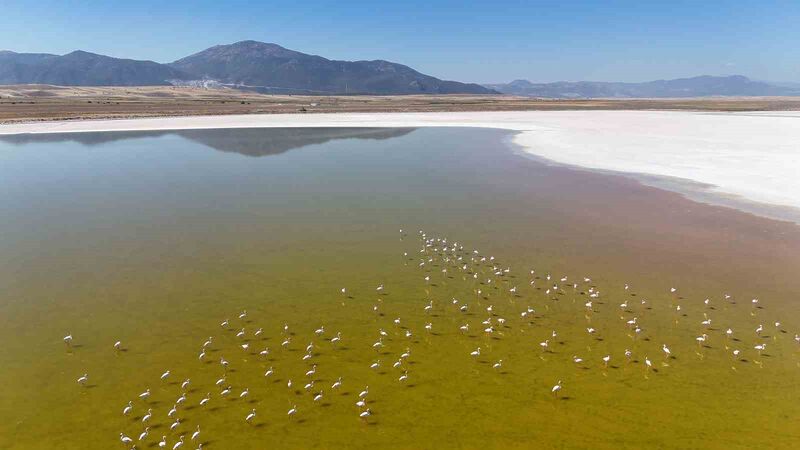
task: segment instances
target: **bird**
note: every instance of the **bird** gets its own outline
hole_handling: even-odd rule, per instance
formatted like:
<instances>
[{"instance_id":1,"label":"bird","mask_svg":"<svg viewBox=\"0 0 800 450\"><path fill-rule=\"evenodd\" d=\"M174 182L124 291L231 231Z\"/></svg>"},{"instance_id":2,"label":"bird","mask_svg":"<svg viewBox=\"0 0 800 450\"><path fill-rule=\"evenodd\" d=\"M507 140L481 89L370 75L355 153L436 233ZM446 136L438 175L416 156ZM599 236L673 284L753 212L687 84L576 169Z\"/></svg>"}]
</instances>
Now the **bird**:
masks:
<instances>
[{"instance_id":1,"label":"bird","mask_svg":"<svg viewBox=\"0 0 800 450\"><path fill-rule=\"evenodd\" d=\"M149 432L149 427L145 427L145 428L138 438L138 441L142 441L143 440L148 436Z\"/></svg>"},{"instance_id":2,"label":"bird","mask_svg":"<svg viewBox=\"0 0 800 450\"><path fill-rule=\"evenodd\" d=\"M245 388L241 393L239 397L239 398L243 398L249 395L249 388Z\"/></svg>"},{"instance_id":3,"label":"bird","mask_svg":"<svg viewBox=\"0 0 800 450\"><path fill-rule=\"evenodd\" d=\"M182 447L184 443L184 437L185 436L181 435L178 442L177 443L173 445L172 449L175 450L176 450Z\"/></svg>"},{"instance_id":4,"label":"bird","mask_svg":"<svg viewBox=\"0 0 800 450\"><path fill-rule=\"evenodd\" d=\"M266 377L270 377L274 372L272 365L265 373L264 376Z\"/></svg>"},{"instance_id":5,"label":"bird","mask_svg":"<svg viewBox=\"0 0 800 450\"><path fill-rule=\"evenodd\" d=\"M147 400L151 394L151 392L149 388L142 392L143 393L139 394L139 398L143 400Z\"/></svg>"},{"instance_id":6,"label":"bird","mask_svg":"<svg viewBox=\"0 0 800 450\"><path fill-rule=\"evenodd\" d=\"M671 356L671 352L669 348L664 344L662 344L662 350L665 354L665 358L666 356L667 358Z\"/></svg>"},{"instance_id":7,"label":"bird","mask_svg":"<svg viewBox=\"0 0 800 450\"><path fill-rule=\"evenodd\" d=\"M190 379L186 379L181 385L181 389L185 391L188 387L190 384Z\"/></svg>"},{"instance_id":8,"label":"bird","mask_svg":"<svg viewBox=\"0 0 800 450\"><path fill-rule=\"evenodd\" d=\"M503 360L501 359L491 366L495 369L498 369L502 367Z\"/></svg>"},{"instance_id":9,"label":"bird","mask_svg":"<svg viewBox=\"0 0 800 450\"><path fill-rule=\"evenodd\" d=\"M158 445L161 449L162 448L166 447L167 443L166 440L166 436L162 436L162 437L161 441L159 441Z\"/></svg>"},{"instance_id":10,"label":"bird","mask_svg":"<svg viewBox=\"0 0 800 450\"><path fill-rule=\"evenodd\" d=\"M178 418L170 427L170 431L174 431L180 424L180 419Z\"/></svg>"},{"instance_id":11,"label":"bird","mask_svg":"<svg viewBox=\"0 0 800 450\"><path fill-rule=\"evenodd\" d=\"M696 338L696 340L699 346L701 346L707 339L707 334L704 333L704 334Z\"/></svg>"},{"instance_id":12,"label":"bird","mask_svg":"<svg viewBox=\"0 0 800 450\"><path fill-rule=\"evenodd\" d=\"M88 381L88 374L85 373L85 374L80 377L77 379L77 383L82 386L85 386Z\"/></svg>"},{"instance_id":13,"label":"bird","mask_svg":"<svg viewBox=\"0 0 800 450\"><path fill-rule=\"evenodd\" d=\"M408 378L408 372L406 371L404 371L403 375L400 376L398 380L398 381L403 382L407 380Z\"/></svg>"},{"instance_id":14,"label":"bird","mask_svg":"<svg viewBox=\"0 0 800 450\"><path fill-rule=\"evenodd\" d=\"M338 388L341 387L342 383L342 377L338 377L337 381L332 384L331 389L333 390Z\"/></svg>"},{"instance_id":15,"label":"bird","mask_svg":"<svg viewBox=\"0 0 800 450\"><path fill-rule=\"evenodd\" d=\"M164 380L168 378L170 374L170 370L168 370L164 372L160 377L161 380Z\"/></svg>"},{"instance_id":16,"label":"bird","mask_svg":"<svg viewBox=\"0 0 800 450\"><path fill-rule=\"evenodd\" d=\"M197 425L196 430L192 435L191 434L190 440L194 441L200 434L200 425Z\"/></svg>"},{"instance_id":17,"label":"bird","mask_svg":"<svg viewBox=\"0 0 800 450\"><path fill-rule=\"evenodd\" d=\"M579 364L583 362L583 359L577 356L573 355L573 362L577 364Z\"/></svg>"},{"instance_id":18,"label":"bird","mask_svg":"<svg viewBox=\"0 0 800 450\"><path fill-rule=\"evenodd\" d=\"M256 410L254 409L252 409L250 413L245 417L245 421L248 423L251 423L252 421L256 416Z\"/></svg>"},{"instance_id":19,"label":"bird","mask_svg":"<svg viewBox=\"0 0 800 450\"><path fill-rule=\"evenodd\" d=\"M120 433L120 439L122 443L128 445L134 442L133 441L130 437L129 437L123 433Z\"/></svg>"},{"instance_id":20,"label":"bird","mask_svg":"<svg viewBox=\"0 0 800 450\"><path fill-rule=\"evenodd\" d=\"M360 392L358 396L363 399L363 398L367 396L369 392L369 388L370 387L366 386L363 391Z\"/></svg>"},{"instance_id":21,"label":"bird","mask_svg":"<svg viewBox=\"0 0 800 450\"><path fill-rule=\"evenodd\" d=\"M289 416L293 416L297 413L297 409L296 405L293 405L292 408L287 411L287 415Z\"/></svg>"},{"instance_id":22,"label":"bird","mask_svg":"<svg viewBox=\"0 0 800 450\"><path fill-rule=\"evenodd\" d=\"M141 422L144 423L145 423L151 419L152 417L152 408L149 408L147 412L142 418Z\"/></svg>"},{"instance_id":23,"label":"bird","mask_svg":"<svg viewBox=\"0 0 800 450\"><path fill-rule=\"evenodd\" d=\"M558 395L558 393L562 388L562 382L563 381L559 380L556 385L555 385L551 388L551 392L556 396Z\"/></svg>"},{"instance_id":24,"label":"bird","mask_svg":"<svg viewBox=\"0 0 800 450\"><path fill-rule=\"evenodd\" d=\"M470 353L471 356L475 357L480 356L481 352L481 348L479 346L478 348Z\"/></svg>"},{"instance_id":25,"label":"bird","mask_svg":"<svg viewBox=\"0 0 800 450\"><path fill-rule=\"evenodd\" d=\"M121 341L116 341L113 346L114 349L118 351L121 350Z\"/></svg>"},{"instance_id":26,"label":"bird","mask_svg":"<svg viewBox=\"0 0 800 450\"><path fill-rule=\"evenodd\" d=\"M313 401L316 402L320 401L323 397L323 391L321 391L316 395L314 396Z\"/></svg>"},{"instance_id":27,"label":"bird","mask_svg":"<svg viewBox=\"0 0 800 450\"><path fill-rule=\"evenodd\" d=\"M73 336L70 334L67 335L63 337L63 339L64 342L68 348L71 347L72 342L73 340Z\"/></svg>"},{"instance_id":28,"label":"bird","mask_svg":"<svg viewBox=\"0 0 800 450\"><path fill-rule=\"evenodd\" d=\"M123 410L123 415L127 416L132 410L133 408L132 402L130 400Z\"/></svg>"},{"instance_id":29,"label":"bird","mask_svg":"<svg viewBox=\"0 0 800 450\"><path fill-rule=\"evenodd\" d=\"M201 406L205 406L210 400L210 393L207 393L207 396L200 400L199 405Z\"/></svg>"},{"instance_id":30,"label":"bird","mask_svg":"<svg viewBox=\"0 0 800 450\"><path fill-rule=\"evenodd\" d=\"M604 366L607 367L609 362L611 358L610 355L607 355L602 358L602 359L604 363Z\"/></svg>"},{"instance_id":31,"label":"bird","mask_svg":"<svg viewBox=\"0 0 800 450\"><path fill-rule=\"evenodd\" d=\"M359 414L359 418L364 419L365 419L371 415L371 413L370 409L366 409Z\"/></svg>"}]
</instances>

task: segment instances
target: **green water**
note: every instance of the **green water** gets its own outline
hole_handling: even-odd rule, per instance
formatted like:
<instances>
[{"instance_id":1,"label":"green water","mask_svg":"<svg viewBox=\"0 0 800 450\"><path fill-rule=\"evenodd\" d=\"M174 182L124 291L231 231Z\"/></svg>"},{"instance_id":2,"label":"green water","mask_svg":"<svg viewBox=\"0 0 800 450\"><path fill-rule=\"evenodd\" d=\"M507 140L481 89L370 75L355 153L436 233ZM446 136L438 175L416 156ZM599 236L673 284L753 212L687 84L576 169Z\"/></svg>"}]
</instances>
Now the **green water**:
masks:
<instances>
[{"instance_id":1,"label":"green water","mask_svg":"<svg viewBox=\"0 0 800 450\"><path fill-rule=\"evenodd\" d=\"M136 448L156 448L164 435L169 449L184 435L188 449L296 448L797 448L800 444L800 352L797 304L800 237L794 227L692 203L623 179L553 167L521 156L507 142L510 134L494 130L446 129L228 130L6 137L0 140L0 430L0 448L121 449L120 432L136 440L144 428L141 418L151 408L150 433ZM167 414L183 391L180 384L189 377L186 401L177 407L178 428ZM358 395L367 385L370 417L359 419ZM197 358L207 337L214 337L203 362ZM411 352L398 369L392 366L408 348ZM640 334L625 323L636 316ZM557 397L550 390L561 379L563 388ZM147 388L153 393L146 402L137 396ZM61 340L67 333L75 337L70 348ZM126 417L121 412L130 400L134 410ZM383 348L372 348L384 329ZM661 345L667 344L674 358L665 358ZM86 372L89 378L83 387L76 380ZM312 358L301 359L313 341ZM491 316L494 333L483 332ZM200 438L188 441L199 424ZM761 355L752 347L767 343ZM694 339L706 332L704 346ZM330 387L341 376L341 388Z\"/></svg>"}]
</instances>

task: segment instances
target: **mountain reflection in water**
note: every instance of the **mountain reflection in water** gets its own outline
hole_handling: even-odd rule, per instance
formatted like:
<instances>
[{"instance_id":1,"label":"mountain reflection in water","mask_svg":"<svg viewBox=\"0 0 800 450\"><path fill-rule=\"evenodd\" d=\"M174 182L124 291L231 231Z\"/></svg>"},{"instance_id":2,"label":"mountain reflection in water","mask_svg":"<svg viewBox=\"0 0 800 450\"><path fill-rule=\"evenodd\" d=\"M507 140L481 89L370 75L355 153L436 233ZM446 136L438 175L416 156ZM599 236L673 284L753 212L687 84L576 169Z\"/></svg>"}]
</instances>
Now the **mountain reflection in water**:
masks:
<instances>
[{"instance_id":1,"label":"mountain reflection in water","mask_svg":"<svg viewBox=\"0 0 800 450\"><path fill-rule=\"evenodd\" d=\"M76 142L86 146L94 146L116 141L177 135L219 151L236 153L247 156L257 157L280 154L290 150L341 139L361 139L382 140L405 135L411 132L414 128L234 128L230 129L198 129L184 130L103 132L35 134L24 134L0 136L0 141L15 145L42 143Z\"/></svg>"}]
</instances>

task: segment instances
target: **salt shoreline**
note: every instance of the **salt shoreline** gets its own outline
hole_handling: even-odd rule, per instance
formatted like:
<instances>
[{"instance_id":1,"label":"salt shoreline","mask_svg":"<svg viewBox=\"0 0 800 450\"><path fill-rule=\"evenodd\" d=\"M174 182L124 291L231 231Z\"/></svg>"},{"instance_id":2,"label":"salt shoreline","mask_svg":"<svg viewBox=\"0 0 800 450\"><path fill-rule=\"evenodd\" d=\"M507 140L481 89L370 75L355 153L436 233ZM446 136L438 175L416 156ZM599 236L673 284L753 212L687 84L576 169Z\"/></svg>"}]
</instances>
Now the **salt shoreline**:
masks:
<instances>
[{"instance_id":1,"label":"salt shoreline","mask_svg":"<svg viewBox=\"0 0 800 450\"><path fill-rule=\"evenodd\" d=\"M0 125L0 135L21 134L232 128L323 127L475 127L504 129L517 132L512 142L533 155L560 164L632 176L644 184L678 192L694 200L731 207L762 216L800 223L800 145L800 112L717 113L676 111L520 111L512 112L385 113L284 114L171 117L84 121L46 122Z\"/></svg>"}]
</instances>

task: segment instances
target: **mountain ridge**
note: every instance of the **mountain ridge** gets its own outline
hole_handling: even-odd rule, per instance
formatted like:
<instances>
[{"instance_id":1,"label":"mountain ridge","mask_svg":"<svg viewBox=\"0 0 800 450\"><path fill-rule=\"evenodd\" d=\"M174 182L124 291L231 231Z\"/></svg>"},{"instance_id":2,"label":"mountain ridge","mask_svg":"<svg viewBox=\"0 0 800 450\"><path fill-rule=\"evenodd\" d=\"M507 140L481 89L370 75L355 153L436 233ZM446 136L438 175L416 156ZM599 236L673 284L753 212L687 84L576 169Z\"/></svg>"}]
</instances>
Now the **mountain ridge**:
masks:
<instances>
[{"instance_id":1,"label":"mountain ridge","mask_svg":"<svg viewBox=\"0 0 800 450\"><path fill-rule=\"evenodd\" d=\"M514 80L508 83L492 84L484 85L505 94L545 98L680 98L714 96L789 96L800 95L800 86L796 86L752 80L742 75L716 76L702 75L693 77L670 79L663 79L637 83L625 82L594 82L590 81L535 83L522 79Z\"/></svg>"},{"instance_id":2,"label":"mountain ridge","mask_svg":"<svg viewBox=\"0 0 800 450\"><path fill-rule=\"evenodd\" d=\"M6 50L0 52L0 84L43 84L67 86L148 86L171 85L221 85L263 92L337 94L491 94L497 92L477 84L443 80L421 73L407 66L383 60L339 61L287 49L279 45L249 40L214 46L167 64L157 63L153 61L116 58L80 50L61 55L42 53L18 53Z\"/></svg>"}]
</instances>

